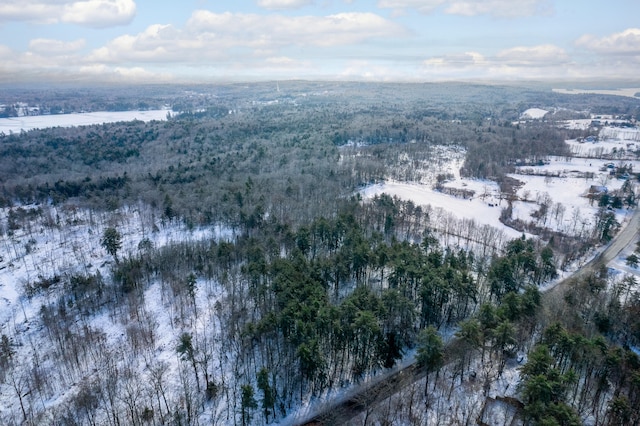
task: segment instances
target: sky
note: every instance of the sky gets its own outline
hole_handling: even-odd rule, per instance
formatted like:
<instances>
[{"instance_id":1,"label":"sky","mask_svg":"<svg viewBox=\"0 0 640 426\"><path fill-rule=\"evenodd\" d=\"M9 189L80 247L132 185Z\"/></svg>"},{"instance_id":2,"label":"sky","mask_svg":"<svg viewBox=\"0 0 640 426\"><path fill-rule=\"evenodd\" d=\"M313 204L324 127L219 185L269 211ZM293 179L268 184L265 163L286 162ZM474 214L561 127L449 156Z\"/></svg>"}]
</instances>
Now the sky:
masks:
<instances>
[{"instance_id":1,"label":"sky","mask_svg":"<svg viewBox=\"0 0 640 426\"><path fill-rule=\"evenodd\" d=\"M202 82L305 79L375 81L431 81L608 80L639 80L640 62L640 0L235 0L0 0L0 82L41 81L169 82Z\"/></svg>"}]
</instances>

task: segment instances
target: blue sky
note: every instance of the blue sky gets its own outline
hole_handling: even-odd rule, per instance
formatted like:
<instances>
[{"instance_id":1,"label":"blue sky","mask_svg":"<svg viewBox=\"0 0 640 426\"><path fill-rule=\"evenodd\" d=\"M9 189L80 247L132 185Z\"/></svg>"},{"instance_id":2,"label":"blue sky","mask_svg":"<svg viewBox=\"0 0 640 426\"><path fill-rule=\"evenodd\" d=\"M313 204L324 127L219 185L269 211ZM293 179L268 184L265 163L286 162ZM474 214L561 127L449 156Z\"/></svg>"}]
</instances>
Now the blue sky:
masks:
<instances>
[{"instance_id":1,"label":"blue sky","mask_svg":"<svg viewBox=\"0 0 640 426\"><path fill-rule=\"evenodd\" d=\"M199 0L186 1L138 0L3 0L0 4L0 81L42 80L156 82L197 82L291 79L367 80L378 81L637 79L640 68L640 2L633 0L592 1L580 0L246 0L231 1Z\"/></svg>"}]
</instances>

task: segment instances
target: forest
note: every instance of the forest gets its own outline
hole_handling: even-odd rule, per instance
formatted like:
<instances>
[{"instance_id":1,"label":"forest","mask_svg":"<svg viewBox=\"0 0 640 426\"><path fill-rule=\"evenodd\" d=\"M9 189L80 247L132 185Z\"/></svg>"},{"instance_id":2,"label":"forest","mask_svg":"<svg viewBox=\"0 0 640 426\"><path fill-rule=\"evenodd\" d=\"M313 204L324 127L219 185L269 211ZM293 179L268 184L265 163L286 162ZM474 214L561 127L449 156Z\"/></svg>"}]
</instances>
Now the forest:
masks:
<instances>
[{"instance_id":1,"label":"forest","mask_svg":"<svg viewBox=\"0 0 640 426\"><path fill-rule=\"evenodd\" d=\"M520 379L513 403L521 424L634 424L640 422L640 336L640 294L634 274L618 281L605 267L573 281L554 297L540 288L559 276L560 261L574 252L608 243L618 229L605 199L593 231L579 241L559 233L510 239L493 227L466 221L444 221L430 207L384 194L363 200L360 189L386 180L419 181L425 169L437 170L442 147L465 153L460 175L497 182L507 198L515 196L511 174L518 160L534 161L572 153L565 141L592 135L594 130L570 130L554 123L568 118L586 118L590 110L635 120L640 104L635 99L598 95L562 95L543 87L283 82L225 86L86 89L73 96L61 88L49 91L40 103L68 103L66 110L127 108L170 103L177 114L166 120L41 129L0 136L0 295L7 296L0 308L0 422L4 424L109 425L297 424L304 408L358 386L404 362L416 362L424 377L390 397L386 410L372 406L356 424L481 424L486 411L479 406L452 411L446 404L457 385L484 400L518 358ZM547 120L519 121L521 111L534 107L555 108L558 117Z\"/></svg>"}]
</instances>

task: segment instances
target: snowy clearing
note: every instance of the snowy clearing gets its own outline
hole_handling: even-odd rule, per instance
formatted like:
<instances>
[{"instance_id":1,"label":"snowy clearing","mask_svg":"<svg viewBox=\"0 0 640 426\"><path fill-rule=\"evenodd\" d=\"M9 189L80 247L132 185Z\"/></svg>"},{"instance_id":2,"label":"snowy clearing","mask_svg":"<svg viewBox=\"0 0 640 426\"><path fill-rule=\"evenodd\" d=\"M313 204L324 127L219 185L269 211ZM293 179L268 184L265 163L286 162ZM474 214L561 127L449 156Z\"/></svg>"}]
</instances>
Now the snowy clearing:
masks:
<instances>
[{"instance_id":1,"label":"snowy clearing","mask_svg":"<svg viewBox=\"0 0 640 426\"><path fill-rule=\"evenodd\" d=\"M502 225L499 221L501 206L506 206L506 202L500 200L496 191L498 186L493 182L488 181L484 182L462 179L454 183L466 185L470 188L487 189L489 194L484 200L481 198L483 193L468 199L455 197L439 192L424 184L398 182L392 181L367 187L362 192L363 198L368 199L383 193L406 200L410 200L418 205L425 206L429 205L434 208L439 208L451 213L459 219L475 220L479 224L491 225L504 231L511 238L518 238L522 233Z\"/></svg>"},{"instance_id":2,"label":"snowy clearing","mask_svg":"<svg viewBox=\"0 0 640 426\"><path fill-rule=\"evenodd\" d=\"M542 109L538 108L530 108L523 112L521 116L522 119L541 119L550 111Z\"/></svg>"}]
</instances>

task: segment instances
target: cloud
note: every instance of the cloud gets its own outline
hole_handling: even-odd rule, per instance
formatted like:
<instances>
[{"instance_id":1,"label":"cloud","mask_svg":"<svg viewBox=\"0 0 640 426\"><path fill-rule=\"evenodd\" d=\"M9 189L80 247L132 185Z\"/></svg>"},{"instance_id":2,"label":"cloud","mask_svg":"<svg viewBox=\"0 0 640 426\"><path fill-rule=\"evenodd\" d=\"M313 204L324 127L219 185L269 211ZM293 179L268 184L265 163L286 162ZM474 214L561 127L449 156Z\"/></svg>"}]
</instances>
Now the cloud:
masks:
<instances>
[{"instance_id":1,"label":"cloud","mask_svg":"<svg viewBox=\"0 0 640 426\"><path fill-rule=\"evenodd\" d=\"M403 37L407 32L400 26L375 14L367 13L347 13L325 16L306 16L292 17L280 15L269 15L265 16L252 14L218 13L202 10L194 12L183 29L168 25L153 25L137 35L124 35L110 41L107 45L93 51L89 57L89 61L117 63L138 61L147 62L178 62L206 64L211 61L250 56L252 52L260 56L261 52L274 56L279 56L281 50L291 48L310 50L314 48L322 48L351 45L375 38Z\"/></svg>"},{"instance_id":2,"label":"cloud","mask_svg":"<svg viewBox=\"0 0 640 426\"><path fill-rule=\"evenodd\" d=\"M414 70L399 70L396 66L384 64L366 60L355 60L349 62L337 76L341 80L358 80L387 82L396 81L409 81L415 79L415 75Z\"/></svg>"},{"instance_id":3,"label":"cloud","mask_svg":"<svg viewBox=\"0 0 640 426\"><path fill-rule=\"evenodd\" d=\"M548 44L529 47L515 47L498 52L495 59L503 64L511 66L540 67L547 67L565 64L569 61L569 57L565 50L557 46Z\"/></svg>"},{"instance_id":4,"label":"cloud","mask_svg":"<svg viewBox=\"0 0 640 426\"><path fill-rule=\"evenodd\" d=\"M464 53L445 55L428 58L422 62L422 67L417 76L434 80L472 79L485 78L490 75L493 64L489 61L481 54L477 52L464 52Z\"/></svg>"},{"instance_id":5,"label":"cloud","mask_svg":"<svg viewBox=\"0 0 640 426\"><path fill-rule=\"evenodd\" d=\"M314 2L314 0L257 0L257 5L260 7L271 10L299 9L305 6L312 5Z\"/></svg>"},{"instance_id":6,"label":"cloud","mask_svg":"<svg viewBox=\"0 0 640 426\"><path fill-rule=\"evenodd\" d=\"M311 63L307 61L299 61L289 57L283 56L277 57L270 57L266 58L264 62L265 66L269 68L282 69L292 69L309 68L311 67Z\"/></svg>"},{"instance_id":7,"label":"cloud","mask_svg":"<svg viewBox=\"0 0 640 426\"><path fill-rule=\"evenodd\" d=\"M49 39L34 39L29 42L29 52L16 52L4 45L0 45L0 81L60 80L76 81L80 80L141 83L150 82L167 82L172 80L173 76L165 72L154 72L139 66L111 66L99 63L89 63L77 52L86 46L83 39L67 42Z\"/></svg>"},{"instance_id":8,"label":"cloud","mask_svg":"<svg viewBox=\"0 0 640 426\"><path fill-rule=\"evenodd\" d=\"M539 15L546 15L552 12L552 7L549 0L428 0L424 1L418 0L378 0L378 7L383 8L393 9L397 12L413 9L424 14L430 14L441 6L446 14L466 16L488 15L501 18L510 18Z\"/></svg>"},{"instance_id":9,"label":"cloud","mask_svg":"<svg viewBox=\"0 0 640 426\"><path fill-rule=\"evenodd\" d=\"M116 67L112 70L114 75L120 77L128 81L135 80L133 81L147 82L151 80L157 81L158 80L166 80L171 78L170 74L160 73L155 73L147 70L141 67Z\"/></svg>"},{"instance_id":10,"label":"cloud","mask_svg":"<svg viewBox=\"0 0 640 426\"><path fill-rule=\"evenodd\" d=\"M451 1L445 12L449 14L468 16L487 15L503 18L509 18L540 15L545 15L551 12L551 7L547 0L469 0L467 1Z\"/></svg>"},{"instance_id":11,"label":"cloud","mask_svg":"<svg viewBox=\"0 0 640 426\"><path fill-rule=\"evenodd\" d=\"M585 35L581 37L576 41L576 45L601 54L614 55L640 55L640 28L630 28L621 32L612 34L601 38L598 38L592 35Z\"/></svg>"},{"instance_id":12,"label":"cloud","mask_svg":"<svg viewBox=\"0 0 640 426\"><path fill-rule=\"evenodd\" d=\"M476 52L466 52L464 53L429 58L422 62L424 66L436 68L450 68L454 67L459 68L466 68L475 66L486 63L484 56Z\"/></svg>"},{"instance_id":13,"label":"cloud","mask_svg":"<svg viewBox=\"0 0 640 426\"><path fill-rule=\"evenodd\" d=\"M518 46L500 51L493 55L486 56L476 52L467 52L458 54L446 55L428 58L422 62L422 74L441 79L465 78L470 79L520 79L547 78L551 76L567 76L578 68L571 60L569 56L562 48L552 45L541 45L537 46Z\"/></svg>"},{"instance_id":14,"label":"cloud","mask_svg":"<svg viewBox=\"0 0 640 426\"><path fill-rule=\"evenodd\" d=\"M372 38L394 37L406 35L406 31L398 25L378 15L371 13L342 13L325 16L300 16L292 17L280 15L272 15L266 16L250 14L217 13L202 10L194 12L186 27L191 31L197 32L201 36L225 38L235 44L251 47L259 47L264 45L337 46L357 43Z\"/></svg>"},{"instance_id":15,"label":"cloud","mask_svg":"<svg viewBox=\"0 0 640 426\"><path fill-rule=\"evenodd\" d=\"M0 58L4 63L8 60L13 59L14 53L10 48L5 45L0 45Z\"/></svg>"},{"instance_id":16,"label":"cloud","mask_svg":"<svg viewBox=\"0 0 640 426\"><path fill-rule=\"evenodd\" d=\"M378 8L392 9L399 13L406 11L408 9L414 9L421 13L426 14L430 13L443 4L447 2L447 0L378 0Z\"/></svg>"},{"instance_id":17,"label":"cloud","mask_svg":"<svg viewBox=\"0 0 640 426\"><path fill-rule=\"evenodd\" d=\"M103 64L96 64L80 67L77 73L78 77L91 80L99 80L113 82L139 83L158 82L166 82L170 81L175 77L168 73L157 73L149 71L141 67L109 67Z\"/></svg>"},{"instance_id":18,"label":"cloud","mask_svg":"<svg viewBox=\"0 0 640 426\"><path fill-rule=\"evenodd\" d=\"M65 6L64 13L62 17L62 21L82 25L101 28L126 24L132 21L136 11L136 6L133 0L86 0L71 3Z\"/></svg>"},{"instance_id":19,"label":"cloud","mask_svg":"<svg viewBox=\"0 0 640 426\"><path fill-rule=\"evenodd\" d=\"M39 39L34 39L29 42L29 51L48 56L53 55L63 55L75 53L85 47L85 40L83 39L67 42L58 40L38 38Z\"/></svg>"},{"instance_id":20,"label":"cloud","mask_svg":"<svg viewBox=\"0 0 640 426\"><path fill-rule=\"evenodd\" d=\"M70 23L89 27L102 28L128 24L136 14L136 5L134 0L78 0L74 1L66 0L4 0L0 5L0 22L23 21L43 24Z\"/></svg>"},{"instance_id":21,"label":"cloud","mask_svg":"<svg viewBox=\"0 0 640 426\"><path fill-rule=\"evenodd\" d=\"M30 42L30 50L25 52L17 52L5 46L0 45L0 67L2 67L3 78L9 75L15 76L16 80L21 80L24 76L56 72L62 72L70 69L80 64L81 58L74 50L84 44L84 41L80 40L72 42L64 42L55 40L41 39L35 39ZM47 46L51 49L47 51Z\"/></svg>"}]
</instances>

